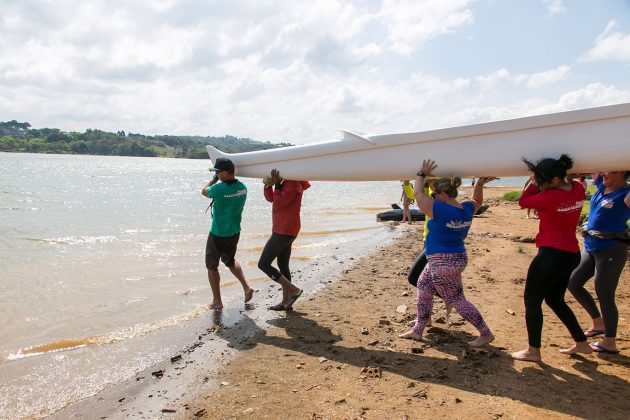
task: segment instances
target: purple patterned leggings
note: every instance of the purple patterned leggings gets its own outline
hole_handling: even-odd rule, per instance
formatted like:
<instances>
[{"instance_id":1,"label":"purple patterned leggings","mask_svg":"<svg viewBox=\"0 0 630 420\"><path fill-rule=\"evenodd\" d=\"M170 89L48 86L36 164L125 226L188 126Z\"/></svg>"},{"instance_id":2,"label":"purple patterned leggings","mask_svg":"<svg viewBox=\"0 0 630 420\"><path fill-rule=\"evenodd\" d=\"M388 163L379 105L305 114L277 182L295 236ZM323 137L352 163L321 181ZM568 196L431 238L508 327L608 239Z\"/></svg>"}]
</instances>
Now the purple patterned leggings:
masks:
<instances>
[{"instance_id":1,"label":"purple patterned leggings","mask_svg":"<svg viewBox=\"0 0 630 420\"><path fill-rule=\"evenodd\" d=\"M466 300L464 295L461 275L466 266L468 261L466 253L443 253L428 255L428 263L422 272L417 284L417 319L413 330L417 335L422 335L425 325L431 315L433 304L433 296L437 294L447 303L454 307L463 318L477 328L482 336L489 336L491 332L480 313L473 304Z\"/></svg>"}]
</instances>

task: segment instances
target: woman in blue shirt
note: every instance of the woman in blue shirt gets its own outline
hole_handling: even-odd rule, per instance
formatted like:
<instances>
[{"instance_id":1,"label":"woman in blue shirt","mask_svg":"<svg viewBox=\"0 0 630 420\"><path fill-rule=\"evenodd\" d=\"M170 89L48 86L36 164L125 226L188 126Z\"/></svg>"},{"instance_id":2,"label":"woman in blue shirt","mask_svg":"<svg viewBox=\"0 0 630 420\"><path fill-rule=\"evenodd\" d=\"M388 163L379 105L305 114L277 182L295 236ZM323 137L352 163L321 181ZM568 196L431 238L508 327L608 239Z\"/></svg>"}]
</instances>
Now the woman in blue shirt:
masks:
<instances>
[{"instance_id":1,"label":"woman in blue shirt","mask_svg":"<svg viewBox=\"0 0 630 420\"><path fill-rule=\"evenodd\" d=\"M402 338L420 340L424 329L430 317L433 303L433 296L437 294L449 305L455 308L461 316L478 329L480 336L467 344L476 347L481 346L495 340L493 335L476 307L466 299L464 295L461 275L467 264L467 257L464 242L472 222L473 216L483 203L483 184L495 178L480 178L475 186L472 199L460 202L456 199L461 181L460 177L450 178L441 178L434 182L432 198L426 195L423 188L425 178L438 167L433 160L426 160L417 174L415 193L416 201L423 212L432 219L428 222L429 232L424 245L428 261L417 282L417 319L413 329L398 336Z\"/></svg>"},{"instance_id":2,"label":"woman in blue shirt","mask_svg":"<svg viewBox=\"0 0 630 420\"><path fill-rule=\"evenodd\" d=\"M615 301L615 294L620 276L628 257L627 233L624 241L624 234L627 230L627 221L630 217L630 187L627 183L630 171L611 171L593 175L597 189L591 198L589 217L584 239L584 248L579 266L572 273L568 288L576 299L592 318L593 326L584 333L588 338L604 334L602 341L590 343L595 352L615 354L619 352L616 345L616 336L618 320L618 312ZM601 314L593 298L583 285L594 276L595 290L600 303Z\"/></svg>"}]
</instances>

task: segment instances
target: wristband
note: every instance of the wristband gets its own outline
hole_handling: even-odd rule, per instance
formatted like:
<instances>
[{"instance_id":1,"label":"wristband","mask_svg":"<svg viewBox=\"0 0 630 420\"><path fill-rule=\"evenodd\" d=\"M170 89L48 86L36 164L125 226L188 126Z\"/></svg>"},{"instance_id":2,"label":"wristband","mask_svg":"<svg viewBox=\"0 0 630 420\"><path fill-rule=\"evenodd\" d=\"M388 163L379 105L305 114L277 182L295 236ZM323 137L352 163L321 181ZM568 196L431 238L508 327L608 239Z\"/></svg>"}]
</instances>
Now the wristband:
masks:
<instances>
[{"instance_id":1,"label":"wristband","mask_svg":"<svg viewBox=\"0 0 630 420\"><path fill-rule=\"evenodd\" d=\"M417 172L417 176L422 177L426 177L425 173L422 170Z\"/></svg>"}]
</instances>

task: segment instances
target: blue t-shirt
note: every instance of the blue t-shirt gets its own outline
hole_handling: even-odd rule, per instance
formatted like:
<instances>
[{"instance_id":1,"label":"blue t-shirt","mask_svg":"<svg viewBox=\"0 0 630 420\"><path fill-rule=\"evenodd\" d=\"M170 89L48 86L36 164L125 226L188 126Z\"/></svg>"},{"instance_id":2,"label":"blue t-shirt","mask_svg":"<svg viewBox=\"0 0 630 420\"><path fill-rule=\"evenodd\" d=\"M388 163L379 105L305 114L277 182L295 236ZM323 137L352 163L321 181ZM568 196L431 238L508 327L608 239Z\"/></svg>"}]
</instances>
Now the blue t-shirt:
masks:
<instances>
[{"instance_id":1,"label":"blue t-shirt","mask_svg":"<svg viewBox=\"0 0 630 420\"><path fill-rule=\"evenodd\" d=\"M589 230L594 230L604 232L623 232L627 227L626 223L630 216L630 210L623 201L630 190L630 186L626 186L608 194L604 194L605 187L601 175L595 181L597 189L591 198L589 216L587 225ZM585 249L590 252L595 252L603 250L619 242L615 240L608 240L600 239L587 235L584 239Z\"/></svg>"},{"instance_id":2,"label":"blue t-shirt","mask_svg":"<svg viewBox=\"0 0 630 420\"><path fill-rule=\"evenodd\" d=\"M428 223L429 232L426 239L425 251L427 255L442 253L465 253L464 241L471 225L475 209L475 203L471 201L463 201L463 209L435 200L433 204L433 217Z\"/></svg>"}]
</instances>

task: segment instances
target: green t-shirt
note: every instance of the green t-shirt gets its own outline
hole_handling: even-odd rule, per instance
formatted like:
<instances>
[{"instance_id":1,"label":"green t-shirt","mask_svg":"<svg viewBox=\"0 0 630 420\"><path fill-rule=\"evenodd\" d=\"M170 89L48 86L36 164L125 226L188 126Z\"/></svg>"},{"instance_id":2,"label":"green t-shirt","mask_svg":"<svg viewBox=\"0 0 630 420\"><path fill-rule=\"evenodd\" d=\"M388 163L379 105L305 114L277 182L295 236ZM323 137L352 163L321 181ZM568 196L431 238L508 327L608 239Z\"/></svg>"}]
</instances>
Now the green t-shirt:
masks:
<instances>
[{"instance_id":1,"label":"green t-shirt","mask_svg":"<svg viewBox=\"0 0 630 420\"><path fill-rule=\"evenodd\" d=\"M210 232L214 235L220 237L228 237L233 236L240 232L241 226L240 227L242 212L246 201L247 193L247 187L241 182L235 179L234 181L222 182L215 184L208 189L208 197L214 200L214 206L212 222Z\"/></svg>"}]
</instances>

